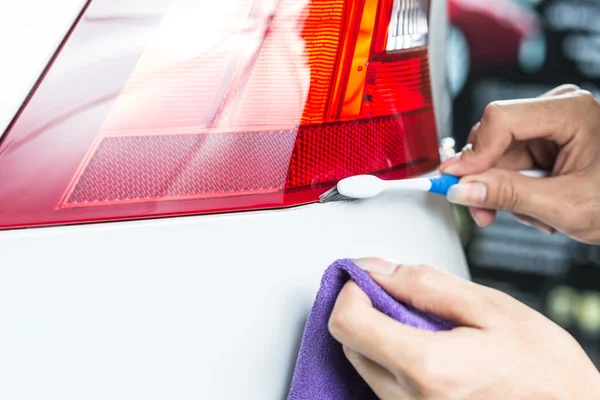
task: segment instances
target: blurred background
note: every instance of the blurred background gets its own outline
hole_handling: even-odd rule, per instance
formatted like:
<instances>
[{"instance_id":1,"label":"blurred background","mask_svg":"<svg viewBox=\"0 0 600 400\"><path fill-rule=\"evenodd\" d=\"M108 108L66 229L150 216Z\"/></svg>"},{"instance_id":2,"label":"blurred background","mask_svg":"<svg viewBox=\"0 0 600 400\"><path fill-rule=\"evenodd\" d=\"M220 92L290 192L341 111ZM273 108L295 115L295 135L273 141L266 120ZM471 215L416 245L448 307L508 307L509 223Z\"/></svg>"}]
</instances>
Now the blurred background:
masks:
<instances>
[{"instance_id":1,"label":"blurred background","mask_svg":"<svg viewBox=\"0 0 600 400\"><path fill-rule=\"evenodd\" d=\"M495 100L534 97L563 83L574 83L598 96L600 92L600 0L448 0L451 26L448 38L448 72L454 105L453 128L457 150L463 147L472 126L479 120L486 105ZM579 244L562 235L548 236L517 222L510 215L501 213L492 227L483 230L475 228L464 210L456 210L462 223L467 253L474 281L503 290L545 314L571 332L580 342L600 368L600 247Z\"/></svg>"}]
</instances>

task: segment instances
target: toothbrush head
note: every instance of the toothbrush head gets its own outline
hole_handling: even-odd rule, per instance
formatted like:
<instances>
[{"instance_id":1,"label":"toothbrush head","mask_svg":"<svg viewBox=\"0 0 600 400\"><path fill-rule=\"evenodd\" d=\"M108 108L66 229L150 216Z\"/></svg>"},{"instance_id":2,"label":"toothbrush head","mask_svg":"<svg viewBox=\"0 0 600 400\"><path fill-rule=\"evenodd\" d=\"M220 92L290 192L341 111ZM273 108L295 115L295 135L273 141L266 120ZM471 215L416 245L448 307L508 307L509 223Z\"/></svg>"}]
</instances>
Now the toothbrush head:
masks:
<instances>
[{"instance_id":1,"label":"toothbrush head","mask_svg":"<svg viewBox=\"0 0 600 400\"><path fill-rule=\"evenodd\" d=\"M337 201L346 201L358 199L367 199L380 195L384 188L384 182L380 179L371 175L358 175L341 180L338 184L320 197L320 203L327 203Z\"/></svg>"}]
</instances>

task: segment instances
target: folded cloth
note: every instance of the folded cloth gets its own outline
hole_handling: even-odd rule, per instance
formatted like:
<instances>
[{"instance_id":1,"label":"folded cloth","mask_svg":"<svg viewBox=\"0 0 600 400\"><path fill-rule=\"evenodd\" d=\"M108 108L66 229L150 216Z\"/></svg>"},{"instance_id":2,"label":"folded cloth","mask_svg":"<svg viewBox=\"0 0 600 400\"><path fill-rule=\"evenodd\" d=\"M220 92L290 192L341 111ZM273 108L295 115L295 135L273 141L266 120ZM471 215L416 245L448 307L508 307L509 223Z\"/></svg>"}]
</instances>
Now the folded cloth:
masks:
<instances>
[{"instance_id":1,"label":"folded cloth","mask_svg":"<svg viewBox=\"0 0 600 400\"><path fill-rule=\"evenodd\" d=\"M325 272L314 304L306 325L289 393L288 400L370 400L378 398L358 374L343 353L342 347L328 332L328 321L339 293L346 282L351 278L367 294L376 309L396 320L407 325L431 331L447 330L452 328L451 324L436 317L418 311L395 300L370 278L369 274L355 265L353 261L345 259L336 261Z\"/></svg>"}]
</instances>

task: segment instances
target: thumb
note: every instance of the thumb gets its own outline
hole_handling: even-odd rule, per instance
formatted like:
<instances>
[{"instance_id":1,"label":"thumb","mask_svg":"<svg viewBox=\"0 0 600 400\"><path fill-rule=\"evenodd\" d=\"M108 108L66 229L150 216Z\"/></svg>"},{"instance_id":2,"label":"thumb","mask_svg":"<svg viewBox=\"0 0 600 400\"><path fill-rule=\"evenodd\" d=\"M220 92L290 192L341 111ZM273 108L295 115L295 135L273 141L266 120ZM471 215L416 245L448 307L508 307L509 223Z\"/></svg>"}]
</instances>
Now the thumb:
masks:
<instances>
[{"instance_id":1,"label":"thumb","mask_svg":"<svg viewBox=\"0 0 600 400\"><path fill-rule=\"evenodd\" d=\"M558 216L562 215L558 198L562 187L566 187L560 181L564 177L534 178L523 175L515 171L500 169L491 169L483 173L462 178L460 183L450 188L447 197L450 202L462 205L493 210L504 210L532 217L553 226L559 223Z\"/></svg>"},{"instance_id":2,"label":"thumb","mask_svg":"<svg viewBox=\"0 0 600 400\"><path fill-rule=\"evenodd\" d=\"M457 325L478 328L482 328L491 324L490 316L494 315L489 309L489 303L490 290L474 283L460 278L447 272L427 266L400 265L386 260L374 258L354 260L355 264L370 273L371 277L388 293L394 298L423 312L432 314L447 320Z\"/></svg>"}]
</instances>

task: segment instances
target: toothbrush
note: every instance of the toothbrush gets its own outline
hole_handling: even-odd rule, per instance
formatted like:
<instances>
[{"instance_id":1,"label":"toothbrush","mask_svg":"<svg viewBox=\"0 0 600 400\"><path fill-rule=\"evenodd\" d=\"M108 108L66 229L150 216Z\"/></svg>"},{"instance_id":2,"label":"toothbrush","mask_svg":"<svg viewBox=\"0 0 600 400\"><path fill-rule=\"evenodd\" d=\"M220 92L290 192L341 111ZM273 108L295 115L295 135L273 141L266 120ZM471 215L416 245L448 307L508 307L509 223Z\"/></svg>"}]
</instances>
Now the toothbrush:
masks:
<instances>
[{"instance_id":1,"label":"toothbrush","mask_svg":"<svg viewBox=\"0 0 600 400\"><path fill-rule=\"evenodd\" d=\"M333 188L320 196L320 203L326 203L338 201L345 201L359 199L367 199L375 197L385 191L396 190L408 190L432 193L445 196L450 188L459 182L459 177L443 174L429 178L421 178L398 180L392 180L386 181L372 175L359 175L343 179ZM541 178L550 176L549 171L537 170L518 171L523 175L535 178Z\"/></svg>"}]
</instances>

